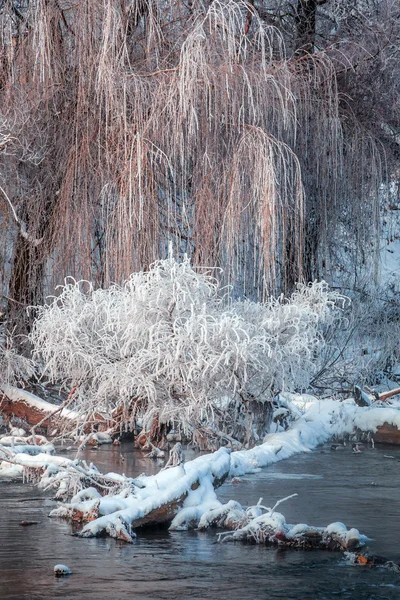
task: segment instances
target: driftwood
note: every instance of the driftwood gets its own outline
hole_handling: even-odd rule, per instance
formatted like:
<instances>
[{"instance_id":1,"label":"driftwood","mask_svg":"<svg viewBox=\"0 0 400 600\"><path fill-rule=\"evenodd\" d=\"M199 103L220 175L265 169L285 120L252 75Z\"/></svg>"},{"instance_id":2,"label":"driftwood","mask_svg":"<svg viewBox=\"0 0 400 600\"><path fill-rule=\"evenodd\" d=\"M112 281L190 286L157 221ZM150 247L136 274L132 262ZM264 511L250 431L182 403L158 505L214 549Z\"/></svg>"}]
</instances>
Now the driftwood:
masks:
<instances>
[{"instance_id":1,"label":"driftwood","mask_svg":"<svg viewBox=\"0 0 400 600\"><path fill-rule=\"evenodd\" d=\"M271 508L261 505L262 497L255 506L245 509L237 502L231 501L226 504L204 513L198 525L199 530L205 530L211 527L217 527L227 530L217 534L219 542L242 542L277 546L283 548L310 549L337 551L353 551L359 549L363 544L359 531L355 529L349 529L342 523L333 523L324 528L305 525L293 525L287 524L284 516L275 510L278 505L298 495L294 494L280 500Z\"/></svg>"},{"instance_id":2,"label":"driftwood","mask_svg":"<svg viewBox=\"0 0 400 600\"><path fill-rule=\"evenodd\" d=\"M378 401L385 402L392 397L396 395L400 394L400 388L379 393L366 386L362 387L358 386L354 386L354 399L357 405L362 407L369 406L374 402Z\"/></svg>"},{"instance_id":3,"label":"driftwood","mask_svg":"<svg viewBox=\"0 0 400 600\"><path fill-rule=\"evenodd\" d=\"M359 538L357 537L346 539L337 534L327 534L316 529L314 530L311 529L296 537L291 538L286 536L284 532L277 532L265 535L264 545L278 546L281 548L289 548L313 550L323 550L347 552L357 549L361 546Z\"/></svg>"}]
</instances>

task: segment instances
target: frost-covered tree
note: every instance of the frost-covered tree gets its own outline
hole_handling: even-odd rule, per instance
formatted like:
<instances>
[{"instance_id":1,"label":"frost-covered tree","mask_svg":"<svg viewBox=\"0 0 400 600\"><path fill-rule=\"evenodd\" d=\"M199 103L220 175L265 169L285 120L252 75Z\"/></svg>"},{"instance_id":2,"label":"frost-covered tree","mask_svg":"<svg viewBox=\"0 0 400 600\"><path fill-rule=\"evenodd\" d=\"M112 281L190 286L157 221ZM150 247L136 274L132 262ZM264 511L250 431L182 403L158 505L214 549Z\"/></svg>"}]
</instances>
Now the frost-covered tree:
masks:
<instances>
[{"instance_id":1,"label":"frost-covered tree","mask_svg":"<svg viewBox=\"0 0 400 600\"><path fill-rule=\"evenodd\" d=\"M2 384L22 385L28 380L35 376L35 366L32 360L21 355L13 345L13 336L1 333L0 338L0 392Z\"/></svg>"},{"instance_id":2,"label":"frost-covered tree","mask_svg":"<svg viewBox=\"0 0 400 600\"><path fill-rule=\"evenodd\" d=\"M75 403L88 418L95 413L121 414L126 424L140 419L146 432L164 426L179 428L193 442L210 444L213 439L237 440L251 445L265 433L270 421L270 403L277 390L304 388L314 370L317 357L322 346L321 326L332 319L335 296L329 293L325 284L315 283L309 286L299 286L289 299L271 299L264 303L235 302L206 271L192 268L188 258L179 263L171 257L152 265L148 271L135 273L122 285L97 290L87 282L68 281L57 296L39 309L31 337L37 359L43 366L43 376L76 388Z\"/></svg>"}]
</instances>

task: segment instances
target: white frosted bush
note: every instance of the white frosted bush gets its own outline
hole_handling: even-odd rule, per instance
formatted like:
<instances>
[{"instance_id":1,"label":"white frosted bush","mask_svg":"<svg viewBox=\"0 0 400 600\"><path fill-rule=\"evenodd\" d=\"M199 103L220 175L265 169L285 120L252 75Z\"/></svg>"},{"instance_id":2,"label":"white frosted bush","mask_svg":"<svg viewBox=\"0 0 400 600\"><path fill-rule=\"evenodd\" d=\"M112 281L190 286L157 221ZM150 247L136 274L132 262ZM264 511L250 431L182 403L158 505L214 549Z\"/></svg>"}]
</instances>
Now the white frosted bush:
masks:
<instances>
[{"instance_id":1,"label":"white frosted bush","mask_svg":"<svg viewBox=\"0 0 400 600\"><path fill-rule=\"evenodd\" d=\"M289 300L273 299L264 304L232 301L227 293L222 294L216 280L201 270L194 270L186 257L181 263L169 258L152 264L148 272L134 273L124 285L95 290L90 283L67 280L58 297L50 298L48 304L40 308L31 336L36 359L42 362L45 376L77 388L77 405L87 412L113 409L119 407L140 412L146 426L156 415L160 423L175 422L190 432L202 423L216 423L226 412L223 407L242 407L250 401L269 402L275 389L304 387L312 374L315 356L323 342L319 330L320 325L332 319L334 299L323 282L299 287Z\"/></svg>"},{"instance_id":2,"label":"white frosted bush","mask_svg":"<svg viewBox=\"0 0 400 600\"><path fill-rule=\"evenodd\" d=\"M13 346L12 338L7 336L0 340L0 386L3 384L19 385L35 375L35 371L33 362L19 353Z\"/></svg>"}]
</instances>

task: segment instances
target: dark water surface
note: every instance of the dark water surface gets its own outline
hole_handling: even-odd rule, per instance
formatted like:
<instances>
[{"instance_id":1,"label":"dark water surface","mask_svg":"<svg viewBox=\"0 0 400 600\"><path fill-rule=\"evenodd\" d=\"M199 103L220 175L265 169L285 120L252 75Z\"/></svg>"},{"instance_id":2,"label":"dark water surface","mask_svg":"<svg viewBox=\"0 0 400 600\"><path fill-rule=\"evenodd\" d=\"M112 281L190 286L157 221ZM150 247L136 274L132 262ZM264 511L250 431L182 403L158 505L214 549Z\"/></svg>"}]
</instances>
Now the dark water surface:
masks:
<instances>
[{"instance_id":1,"label":"dark water surface","mask_svg":"<svg viewBox=\"0 0 400 600\"><path fill-rule=\"evenodd\" d=\"M48 495L29 485L2 483L0 487L0 599L32 600L61 598L93 600L134 598L149 599L227 599L231 600L274 599L322 600L340 598L356 600L400 600L400 576L389 571L347 565L340 553L304 551L285 551L237 543L215 544L215 533L183 532L141 533L132 545L110 539L81 539L72 536L69 523L48 518L48 513L56 504ZM322 526L338 520L375 539L369 543L369 550L400 562L400 448L386 446L354 455L347 449L331 453L329 447L283 461L256 474L243 477L241 483L224 485L218 493L221 500L236 499L244 505L254 504L263 496L263 504L271 506L280 498L293 493L300 494L279 507L290 524L300 522ZM127 443L120 448L104 446L98 451L88 450L86 457L95 462L102 471L124 472L130 476L158 471L161 465L144 458ZM68 578L56 579L53 574L54 565L61 562L68 565L74 573ZM23 527L18 523L23 520L41 521L39 525ZM123 463L119 456L121 451L126 458Z\"/></svg>"}]
</instances>

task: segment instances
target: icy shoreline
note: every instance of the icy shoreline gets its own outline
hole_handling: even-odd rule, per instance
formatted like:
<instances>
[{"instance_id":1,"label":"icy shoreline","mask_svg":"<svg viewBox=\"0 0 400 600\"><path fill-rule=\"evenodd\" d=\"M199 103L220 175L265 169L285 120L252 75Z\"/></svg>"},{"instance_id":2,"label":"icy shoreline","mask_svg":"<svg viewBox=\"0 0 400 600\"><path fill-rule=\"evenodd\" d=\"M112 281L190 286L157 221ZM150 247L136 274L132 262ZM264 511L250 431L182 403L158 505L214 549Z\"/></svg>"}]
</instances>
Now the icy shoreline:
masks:
<instances>
[{"instance_id":1,"label":"icy shoreline","mask_svg":"<svg viewBox=\"0 0 400 600\"><path fill-rule=\"evenodd\" d=\"M287 393L284 397L289 408L297 412L299 416L288 430L269 434L264 439L264 443L249 450L232 452L232 457L230 475L235 477L243 475L290 457L296 454L310 451L333 438L339 439L357 432L371 432L372 436L377 431L377 427L387 423L400 428L400 409L380 406L376 407L358 407L351 398L342 402L334 400L318 400L310 396L301 396Z\"/></svg>"}]
</instances>

